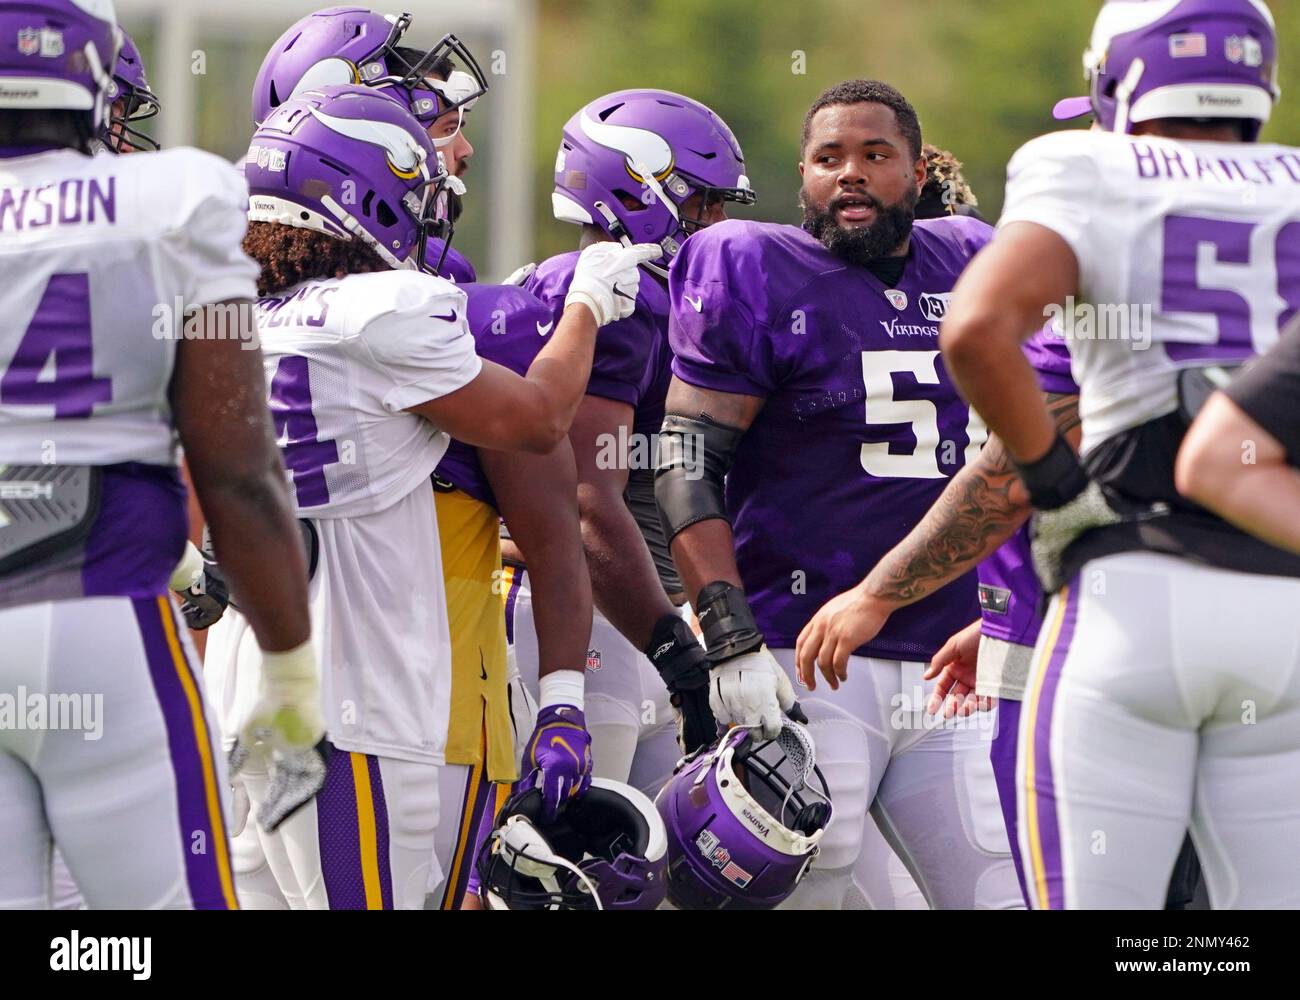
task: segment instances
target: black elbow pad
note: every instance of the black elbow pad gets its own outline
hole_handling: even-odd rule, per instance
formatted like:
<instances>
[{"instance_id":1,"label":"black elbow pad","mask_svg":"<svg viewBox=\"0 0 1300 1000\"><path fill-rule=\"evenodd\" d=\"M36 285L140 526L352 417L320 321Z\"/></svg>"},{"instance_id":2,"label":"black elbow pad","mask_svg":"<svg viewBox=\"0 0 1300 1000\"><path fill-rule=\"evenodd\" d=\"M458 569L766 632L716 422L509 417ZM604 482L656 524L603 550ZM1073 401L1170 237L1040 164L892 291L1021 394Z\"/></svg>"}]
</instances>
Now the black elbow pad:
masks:
<instances>
[{"instance_id":1,"label":"black elbow pad","mask_svg":"<svg viewBox=\"0 0 1300 1000\"><path fill-rule=\"evenodd\" d=\"M739 429L717 424L707 419L668 414L661 429L655 478L655 495L669 543L683 529L699 521L717 518L727 520L724 502L725 478L744 432Z\"/></svg>"}]
</instances>

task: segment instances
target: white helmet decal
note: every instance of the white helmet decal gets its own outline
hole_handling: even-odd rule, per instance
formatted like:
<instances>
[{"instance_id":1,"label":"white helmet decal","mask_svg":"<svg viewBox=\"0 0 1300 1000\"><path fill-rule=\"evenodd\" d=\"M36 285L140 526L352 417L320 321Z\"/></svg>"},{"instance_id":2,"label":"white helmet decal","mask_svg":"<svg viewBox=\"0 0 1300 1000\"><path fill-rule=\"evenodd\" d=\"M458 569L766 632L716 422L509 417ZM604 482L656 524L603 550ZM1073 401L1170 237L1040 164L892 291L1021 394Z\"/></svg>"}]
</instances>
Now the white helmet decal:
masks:
<instances>
[{"instance_id":1,"label":"white helmet decal","mask_svg":"<svg viewBox=\"0 0 1300 1000\"><path fill-rule=\"evenodd\" d=\"M642 172L647 171L651 177L664 174L672 168L674 160L672 150L668 142L659 135L644 129L628 126L612 125L592 119L584 110L580 122L583 133L599 144L623 153L630 168L640 181L646 179Z\"/></svg>"},{"instance_id":2,"label":"white helmet decal","mask_svg":"<svg viewBox=\"0 0 1300 1000\"><path fill-rule=\"evenodd\" d=\"M332 116L313 107L310 112L327 128L351 139L371 144L385 150L390 164L394 170L406 174L412 174L418 171L426 158L425 150L420 146L407 130L396 124L365 119L351 119Z\"/></svg>"}]
</instances>

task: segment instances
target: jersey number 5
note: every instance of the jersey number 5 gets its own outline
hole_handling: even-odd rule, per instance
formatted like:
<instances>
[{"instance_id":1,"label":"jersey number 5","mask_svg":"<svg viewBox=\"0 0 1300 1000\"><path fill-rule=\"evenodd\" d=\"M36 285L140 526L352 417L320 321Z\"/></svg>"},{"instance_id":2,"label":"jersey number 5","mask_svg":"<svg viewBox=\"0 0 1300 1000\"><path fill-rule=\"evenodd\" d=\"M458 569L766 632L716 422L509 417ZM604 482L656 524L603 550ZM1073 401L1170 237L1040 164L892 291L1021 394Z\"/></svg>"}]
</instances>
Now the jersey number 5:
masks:
<instances>
[{"instance_id":1,"label":"jersey number 5","mask_svg":"<svg viewBox=\"0 0 1300 1000\"><path fill-rule=\"evenodd\" d=\"M1164 219L1164 252L1160 311L1212 315L1218 330L1213 342L1165 342L1166 355L1174 362L1201 360L1239 360L1267 350L1300 306L1300 223L1291 222L1280 228L1270 256L1267 238L1257 240L1254 260L1251 251L1257 227L1255 222L1175 216ZM1238 289L1258 289L1254 302L1241 291L1201 284L1201 264L1211 262L1249 267L1237 281Z\"/></svg>"},{"instance_id":2,"label":"jersey number 5","mask_svg":"<svg viewBox=\"0 0 1300 1000\"><path fill-rule=\"evenodd\" d=\"M936 365L939 351L885 351L862 352L862 368L865 393L865 421L869 426L908 424L917 442L911 454L891 453L889 442L866 442L861 445L860 460L864 471L878 478L944 478L949 474L942 471L939 464L940 434L937 407L933 401L924 399L895 399L893 374L910 373L921 385L937 385L941 382ZM966 427L967 442L963 461L970 462L977 456L988 435L987 427L973 410L969 410Z\"/></svg>"}]
</instances>

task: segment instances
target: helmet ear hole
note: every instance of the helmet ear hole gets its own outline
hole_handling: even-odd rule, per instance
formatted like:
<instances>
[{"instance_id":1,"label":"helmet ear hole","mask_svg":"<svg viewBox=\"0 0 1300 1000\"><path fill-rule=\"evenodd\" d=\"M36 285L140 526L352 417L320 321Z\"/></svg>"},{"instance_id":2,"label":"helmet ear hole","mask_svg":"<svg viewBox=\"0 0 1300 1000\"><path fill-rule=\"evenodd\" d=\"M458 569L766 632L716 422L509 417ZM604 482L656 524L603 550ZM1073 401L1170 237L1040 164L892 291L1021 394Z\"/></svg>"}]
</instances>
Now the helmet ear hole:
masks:
<instances>
[{"instance_id":1,"label":"helmet ear hole","mask_svg":"<svg viewBox=\"0 0 1300 1000\"><path fill-rule=\"evenodd\" d=\"M386 201L380 200L376 206L376 218L380 225L386 228L396 225L398 220L396 215Z\"/></svg>"},{"instance_id":2,"label":"helmet ear hole","mask_svg":"<svg viewBox=\"0 0 1300 1000\"><path fill-rule=\"evenodd\" d=\"M640 198L622 189L613 189L611 193L615 195L626 210L633 212L637 212L645 210L647 206Z\"/></svg>"},{"instance_id":3,"label":"helmet ear hole","mask_svg":"<svg viewBox=\"0 0 1300 1000\"><path fill-rule=\"evenodd\" d=\"M811 836L825 827L830 818L832 808L828 802L818 801L805 805L795 816L792 827L806 836Z\"/></svg>"}]
</instances>

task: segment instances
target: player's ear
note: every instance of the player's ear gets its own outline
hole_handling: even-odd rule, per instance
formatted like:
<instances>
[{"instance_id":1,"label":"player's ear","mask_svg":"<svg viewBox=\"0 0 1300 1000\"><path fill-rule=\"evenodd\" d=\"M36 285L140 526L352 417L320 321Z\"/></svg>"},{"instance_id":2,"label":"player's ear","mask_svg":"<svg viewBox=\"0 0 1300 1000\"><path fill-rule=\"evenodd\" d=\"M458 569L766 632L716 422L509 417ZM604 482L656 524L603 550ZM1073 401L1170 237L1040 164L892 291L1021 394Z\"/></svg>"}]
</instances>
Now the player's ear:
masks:
<instances>
[{"instance_id":1,"label":"player's ear","mask_svg":"<svg viewBox=\"0 0 1300 1000\"><path fill-rule=\"evenodd\" d=\"M801 179L804 175L805 169L803 160L801 159L798 164L798 169Z\"/></svg>"},{"instance_id":2,"label":"player's ear","mask_svg":"<svg viewBox=\"0 0 1300 1000\"><path fill-rule=\"evenodd\" d=\"M916 160L914 167L914 176L917 187L918 195L924 187L928 177L927 164L924 155Z\"/></svg>"}]
</instances>

